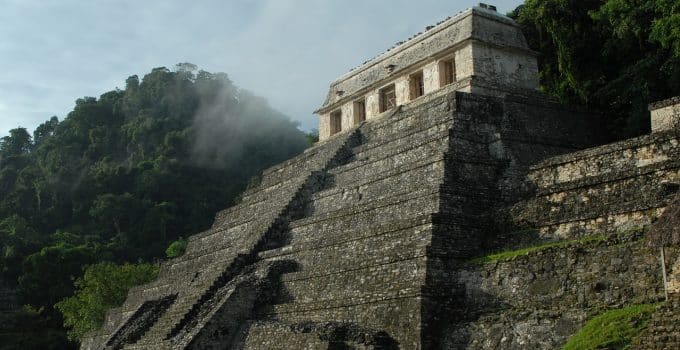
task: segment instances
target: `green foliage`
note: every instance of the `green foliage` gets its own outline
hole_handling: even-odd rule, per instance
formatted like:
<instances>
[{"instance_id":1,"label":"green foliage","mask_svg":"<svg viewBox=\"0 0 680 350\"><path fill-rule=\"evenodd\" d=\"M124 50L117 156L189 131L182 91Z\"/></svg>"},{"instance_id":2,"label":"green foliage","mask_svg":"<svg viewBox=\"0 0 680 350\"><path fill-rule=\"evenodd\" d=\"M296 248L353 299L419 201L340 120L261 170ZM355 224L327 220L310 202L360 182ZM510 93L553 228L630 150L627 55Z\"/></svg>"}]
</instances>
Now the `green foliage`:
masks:
<instances>
[{"instance_id":1,"label":"green foliage","mask_svg":"<svg viewBox=\"0 0 680 350\"><path fill-rule=\"evenodd\" d=\"M165 252L167 257L170 258L175 258L180 256L183 255L186 249L187 245L187 239L180 237L179 239L171 243L168 247Z\"/></svg>"},{"instance_id":2,"label":"green foliage","mask_svg":"<svg viewBox=\"0 0 680 350\"><path fill-rule=\"evenodd\" d=\"M232 203L252 178L265 168L297 154L309 146L306 137L289 118L274 110L261 98L237 87L224 74L199 71L193 64L183 63L174 70L156 68L142 78L129 76L124 90L117 89L102 94L99 98L84 97L77 100L73 109L62 121L54 116L36 128L32 135L24 128L14 129L0 141L0 277L12 285L17 284L22 301L41 310L39 317L60 321L60 315L53 309L54 303L74 293L74 280L81 276L85 266L106 261L117 263L153 261L164 256L170 242L203 230L210 225L216 212Z\"/></svg>"},{"instance_id":3,"label":"green foliage","mask_svg":"<svg viewBox=\"0 0 680 350\"><path fill-rule=\"evenodd\" d=\"M82 267L96 260L96 250L90 247L81 245L77 246L61 243L42 248L39 252L29 255L24 261L22 274L18 279L18 292L24 304L40 306L50 306L73 292L73 279L82 273Z\"/></svg>"},{"instance_id":4,"label":"green foliage","mask_svg":"<svg viewBox=\"0 0 680 350\"><path fill-rule=\"evenodd\" d=\"M24 259L33 252L39 249L45 242L43 237L31 227L30 228L28 221L17 215L13 215L3 219L0 223L0 242L2 242L0 253L0 276L7 280L15 281L21 273L22 265Z\"/></svg>"},{"instance_id":5,"label":"green foliage","mask_svg":"<svg viewBox=\"0 0 680 350\"><path fill-rule=\"evenodd\" d=\"M471 260L471 263L475 263L480 264L495 261L506 261L519 256L525 256L533 252L534 252L551 248L563 248L579 244L583 244L602 241L605 239L605 236L597 235L593 235L574 240L568 240L553 242L549 242L533 246L515 250L505 251L495 253L475 258Z\"/></svg>"},{"instance_id":6,"label":"green foliage","mask_svg":"<svg viewBox=\"0 0 680 350\"><path fill-rule=\"evenodd\" d=\"M312 145L318 142L319 140L319 133L317 129L315 129L310 132L306 133L305 136L309 144Z\"/></svg>"},{"instance_id":7,"label":"green foliage","mask_svg":"<svg viewBox=\"0 0 680 350\"><path fill-rule=\"evenodd\" d=\"M26 307L22 309L4 312L0 313L0 323L1 327L0 338L0 350L16 350L37 349L54 350L77 349L77 344L69 341L64 333L59 327L55 327L55 322L45 317L37 310Z\"/></svg>"},{"instance_id":8,"label":"green foliage","mask_svg":"<svg viewBox=\"0 0 680 350\"><path fill-rule=\"evenodd\" d=\"M653 313L658 306L651 304L643 304L639 305L635 305L620 309L611 310L603 313L589 320L579 332L571 337L562 350L616 349L625 349L629 348L633 340L647 328Z\"/></svg>"},{"instance_id":9,"label":"green foliage","mask_svg":"<svg viewBox=\"0 0 680 350\"><path fill-rule=\"evenodd\" d=\"M559 0L528 0L511 14L522 27L531 48L540 52L540 69L542 89L567 103L582 104L602 113L612 136L618 138L637 135L649 131L648 103L680 94L680 6L676 0L593 0L581 1Z\"/></svg>"},{"instance_id":10,"label":"green foliage","mask_svg":"<svg viewBox=\"0 0 680 350\"><path fill-rule=\"evenodd\" d=\"M10 135L4 137L0 139L0 153L1 159L8 158L14 156L20 156L26 153L30 150L31 146L31 137L25 128L19 128L10 130Z\"/></svg>"},{"instance_id":11,"label":"green foliage","mask_svg":"<svg viewBox=\"0 0 680 350\"><path fill-rule=\"evenodd\" d=\"M77 289L75 295L65 298L54 306L64 315L64 324L71 329L67 332L70 340L81 339L84 334L100 327L104 320L106 310L122 305L125 300L128 291L131 287L152 281L156 278L159 270L158 265L146 264L129 264L117 265L110 263L101 263L88 266L83 277L76 280L75 285Z\"/></svg>"}]
</instances>

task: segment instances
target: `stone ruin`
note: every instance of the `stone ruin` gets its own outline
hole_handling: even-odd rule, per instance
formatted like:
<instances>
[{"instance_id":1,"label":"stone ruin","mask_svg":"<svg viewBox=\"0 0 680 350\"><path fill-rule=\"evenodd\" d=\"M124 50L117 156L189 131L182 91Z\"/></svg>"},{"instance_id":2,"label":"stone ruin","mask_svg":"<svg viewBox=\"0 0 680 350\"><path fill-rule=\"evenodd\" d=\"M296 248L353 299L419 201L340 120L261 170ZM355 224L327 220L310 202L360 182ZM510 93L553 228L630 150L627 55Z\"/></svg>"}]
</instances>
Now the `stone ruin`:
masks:
<instances>
[{"instance_id":1,"label":"stone ruin","mask_svg":"<svg viewBox=\"0 0 680 350\"><path fill-rule=\"evenodd\" d=\"M339 132L348 130L367 119L378 118L389 113L394 108L443 89L490 95L502 95L523 90L536 91L539 81L536 53L530 50L520 29L513 20L496 12L494 7L482 6L464 11L433 26L427 27L426 31L400 43L386 52L366 62L361 66L340 77L332 83L324 104L316 112L320 117L319 136L322 141Z\"/></svg>"},{"instance_id":2,"label":"stone ruin","mask_svg":"<svg viewBox=\"0 0 680 350\"><path fill-rule=\"evenodd\" d=\"M680 132L663 116L652 134L599 147L597 116L576 108L566 108L537 91L537 63L516 23L487 6L466 10L368 62L332 83L326 103L319 109L321 142L298 156L264 171L260 184L245 191L239 204L218 213L211 229L190 237L185 255L162 263L158 280L131 289L123 306L109 311L102 328L83 339L81 349L499 349L558 348L588 320L603 309L662 300L663 292L656 251L640 243L641 232L663 211L680 187ZM604 237L551 247L510 259L482 263L472 259L492 252L584 237Z\"/></svg>"}]
</instances>

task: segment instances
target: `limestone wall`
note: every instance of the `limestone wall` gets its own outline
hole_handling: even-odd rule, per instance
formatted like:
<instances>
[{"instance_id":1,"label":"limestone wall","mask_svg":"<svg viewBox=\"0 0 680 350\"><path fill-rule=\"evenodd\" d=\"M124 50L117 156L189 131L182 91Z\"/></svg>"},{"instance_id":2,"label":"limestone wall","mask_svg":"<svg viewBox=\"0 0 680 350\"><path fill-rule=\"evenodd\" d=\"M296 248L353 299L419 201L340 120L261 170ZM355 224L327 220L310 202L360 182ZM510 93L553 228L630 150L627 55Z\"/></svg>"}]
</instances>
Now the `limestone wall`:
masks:
<instances>
[{"instance_id":1,"label":"limestone wall","mask_svg":"<svg viewBox=\"0 0 680 350\"><path fill-rule=\"evenodd\" d=\"M358 68L338 78L332 85L323 107L332 106L348 96L352 96L361 90L389 79L393 75L399 76L410 69L415 65L435 55L445 56L456 51L455 46L462 43L466 40L472 39L501 47L514 48L519 51L524 50L530 57L525 39L516 23L507 17L496 12L474 7L453 17L377 57L367 62ZM457 62L457 66L468 67L473 63L470 59ZM384 68L390 65L396 68L391 71ZM338 95L336 91L343 91L343 95Z\"/></svg>"},{"instance_id":2,"label":"limestone wall","mask_svg":"<svg viewBox=\"0 0 680 350\"><path fill-rule=\"evenodd\" d=\"M649 106L651 114L651 122L652 132L657 132L672 129L676 129L680 128L680 97L676 97L674 98L654 103Z\"/></svg>"},{"instance_id":3,"label":"limestone wall","mask_svg":"<svg viewBox=\"0 0 680 350\"><path fill-rule=\"evenodd\" d=\"M539 228L543 237L564 238L579 236L591 232L633 229L647 226L653 218L657 217L680 188L680 135L676 129L641 137L548 159L532 168L528 176L537 187L537 196L516 207L516 218L526 225Z\"/></svg>"},{"instance_id":4,"label":"limestone wall","mask_svg":"<svg viewBox=\"0 0 680 350\"><path fill-rule=\"evenodd\" d=\"M529 56L524 53L511 50L499 50L499 49L474 40L471 44L471 57L459 58L456 62L471 62L473 71L471 75L463 70L467 68L468 64L462 64L461 71L457 72L461 78L473 75L487 80L492 81L501 86L510 86L518 88L535 89L538 87L538 68L536 60L533 56Z\"/></svg>"},{"instance_id":5,"label":"limestone wall","mask_svg":"<svg viewBox=\"0 0 680 350\"><path fill-rule=\"evenodd\" d=\"M671 261L671 262L667 268L668 280L667 289L669 294L675 294L680 296L680 257L677 258Z\"/></svg>"},{"instance_id":6,"label":"limestone wall","mask_svg":"<svg viewBox=\"0 0 680 350\"><path fill-rule=\"evenodd\" d=\"M614 238L610 240L594 243L577 244L566 248L549 248L505 261L469 265L460 269L456 277L460 286L459 309L444 341L449 348L484 349L557 349L566 343L567 339L581 328L589 318L605 310L635 304L656 302L663 298L663 288L660 277L661 273L656 251L645 248L641 240L631 241L627 239Z\"/></svg>"}]
</instances>

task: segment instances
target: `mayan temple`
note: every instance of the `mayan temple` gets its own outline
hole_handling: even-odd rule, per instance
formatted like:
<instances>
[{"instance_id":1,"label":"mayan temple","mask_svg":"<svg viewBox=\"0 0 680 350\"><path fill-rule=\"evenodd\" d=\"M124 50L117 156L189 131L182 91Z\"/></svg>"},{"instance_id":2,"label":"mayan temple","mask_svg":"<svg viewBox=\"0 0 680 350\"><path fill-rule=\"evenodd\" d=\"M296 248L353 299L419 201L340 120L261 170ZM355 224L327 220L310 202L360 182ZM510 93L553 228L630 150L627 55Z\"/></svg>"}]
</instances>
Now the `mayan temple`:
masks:
<instances>
[{"instance_id":1,"label":"mayan temple","mask_svg":"<svg viewBox=\"0 0 680 350\"><path fill-rule=\"evenodd\" d=\"M680 285L680 251L676 243L665 246L665 266L659 264L659 247L645 244L644 234L680 191L680 99L652 104L652 134L605 145L598 117L582 109L565 107L538 91L537 54L530 50L516 22L484 4L450 17L332 81L326 100L318 110L320 142L300 155L264 171L259 184L245 192L240 203L217 214L211 229L190 237L185 255L162 263L160 275L154 282L131 289L123 306L108 311L104 326L84 339L81 349L558 349L592 317L603 310L676 298L679 292L667 288ZM667 302L648 336L637 345L645 349L680 348L679 333L662 334L680 315L680 303ZM547 247L508 259L485 261L474 258L492 253L548 243Z\"/></svg>"}]
</instances>

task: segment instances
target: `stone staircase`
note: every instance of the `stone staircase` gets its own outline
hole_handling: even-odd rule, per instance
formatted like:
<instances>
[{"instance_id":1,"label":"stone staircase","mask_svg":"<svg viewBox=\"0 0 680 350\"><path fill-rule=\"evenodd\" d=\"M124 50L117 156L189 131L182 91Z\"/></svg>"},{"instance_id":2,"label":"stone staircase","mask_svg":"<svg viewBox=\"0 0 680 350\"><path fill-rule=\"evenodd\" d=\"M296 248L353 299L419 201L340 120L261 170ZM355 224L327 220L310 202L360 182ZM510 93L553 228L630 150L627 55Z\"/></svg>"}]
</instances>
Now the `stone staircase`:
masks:
<instances>
[{"instance_id":1,"label":"stone staircase","mask_svg":"<svg viewBox=\"0 0 680 350\"><path fill-rule=\"evenodd\" d=\"M646 332L639 337L633 347L634 349L643 350L671 350L680 349L680 295L669 295L669 300L653 314L649 327Z\"/></svg>"},{"instance_id":2,"label":"stone staircase","mask_svg":"<svg viewBox=\"0 0 680 350\"><path fill-rule=\"evenodd\" d=\"M336 166L336 162L347 158L344 151L358 141L358 133L348 133L329 142L324 145L307 151L299 157L269 169L263 173L262 185L244 195L241 203L227 211L219 213L212 228L203 233L190 237L185 255L163 263L157 280L149 284L131 289L123 306L106 314L105 326L99 332L92 334L83 341L82 348L164 348L177 347L175 343L187 343L186 334L193 334L188 328L195 329L195 320L208 316L211 310L228 298L236 288L234 278L241 275L256 262L258 252L279 244L279 231L296 215L301 203L312 189L321 185L319 175L329 168ZM170 295L177 295L175 302L160 308L153 308L156 314L150 317L139 318L147 313L138 311L147 309ZM262 201L257 195L266 191L272 192L266 199L267 205L256 210L256 215L251 215L254 208ZM181 341L174 338L181 334ZM281 187L280 183L286 183L287 187ZM130 338L129 333L136 335Z\"/></svg>"},{"instance_id":3,"label":"stone staircase","mask_svg":"<svg viewBox=\"0 0 680 350\"><path fill-rule=\"evenodd\" d=\"M313 335L319 332L294 332L290 325L305 323L314 329L340 321L383 332L383 338L406 347L415 347L420 340L417 330L421 322L418 304L425 278L427 246L431 235L432 215L439 210L439 189L443 175L452 115L448 106L428 106L405 108L384 119L365 124L359 128L363 142L348 151L347 163L329 170L328 186L310 197L305 216L290 223L289 244L259 254L264 261L289 260L298 263L299 271L284 274L281 279L282 298L278 303L262 310L249 329L244 348L267 349L272 339L288 339L293 342L279 348L336 348L374 348L373 341L358 342L338 333L327 337ZM396 315L405 311L411 314L411 318ZM303 346L300 342L301 337L310 340ZM327 340L319 344L319 337Z\"/></svg>"}]
</instances>

